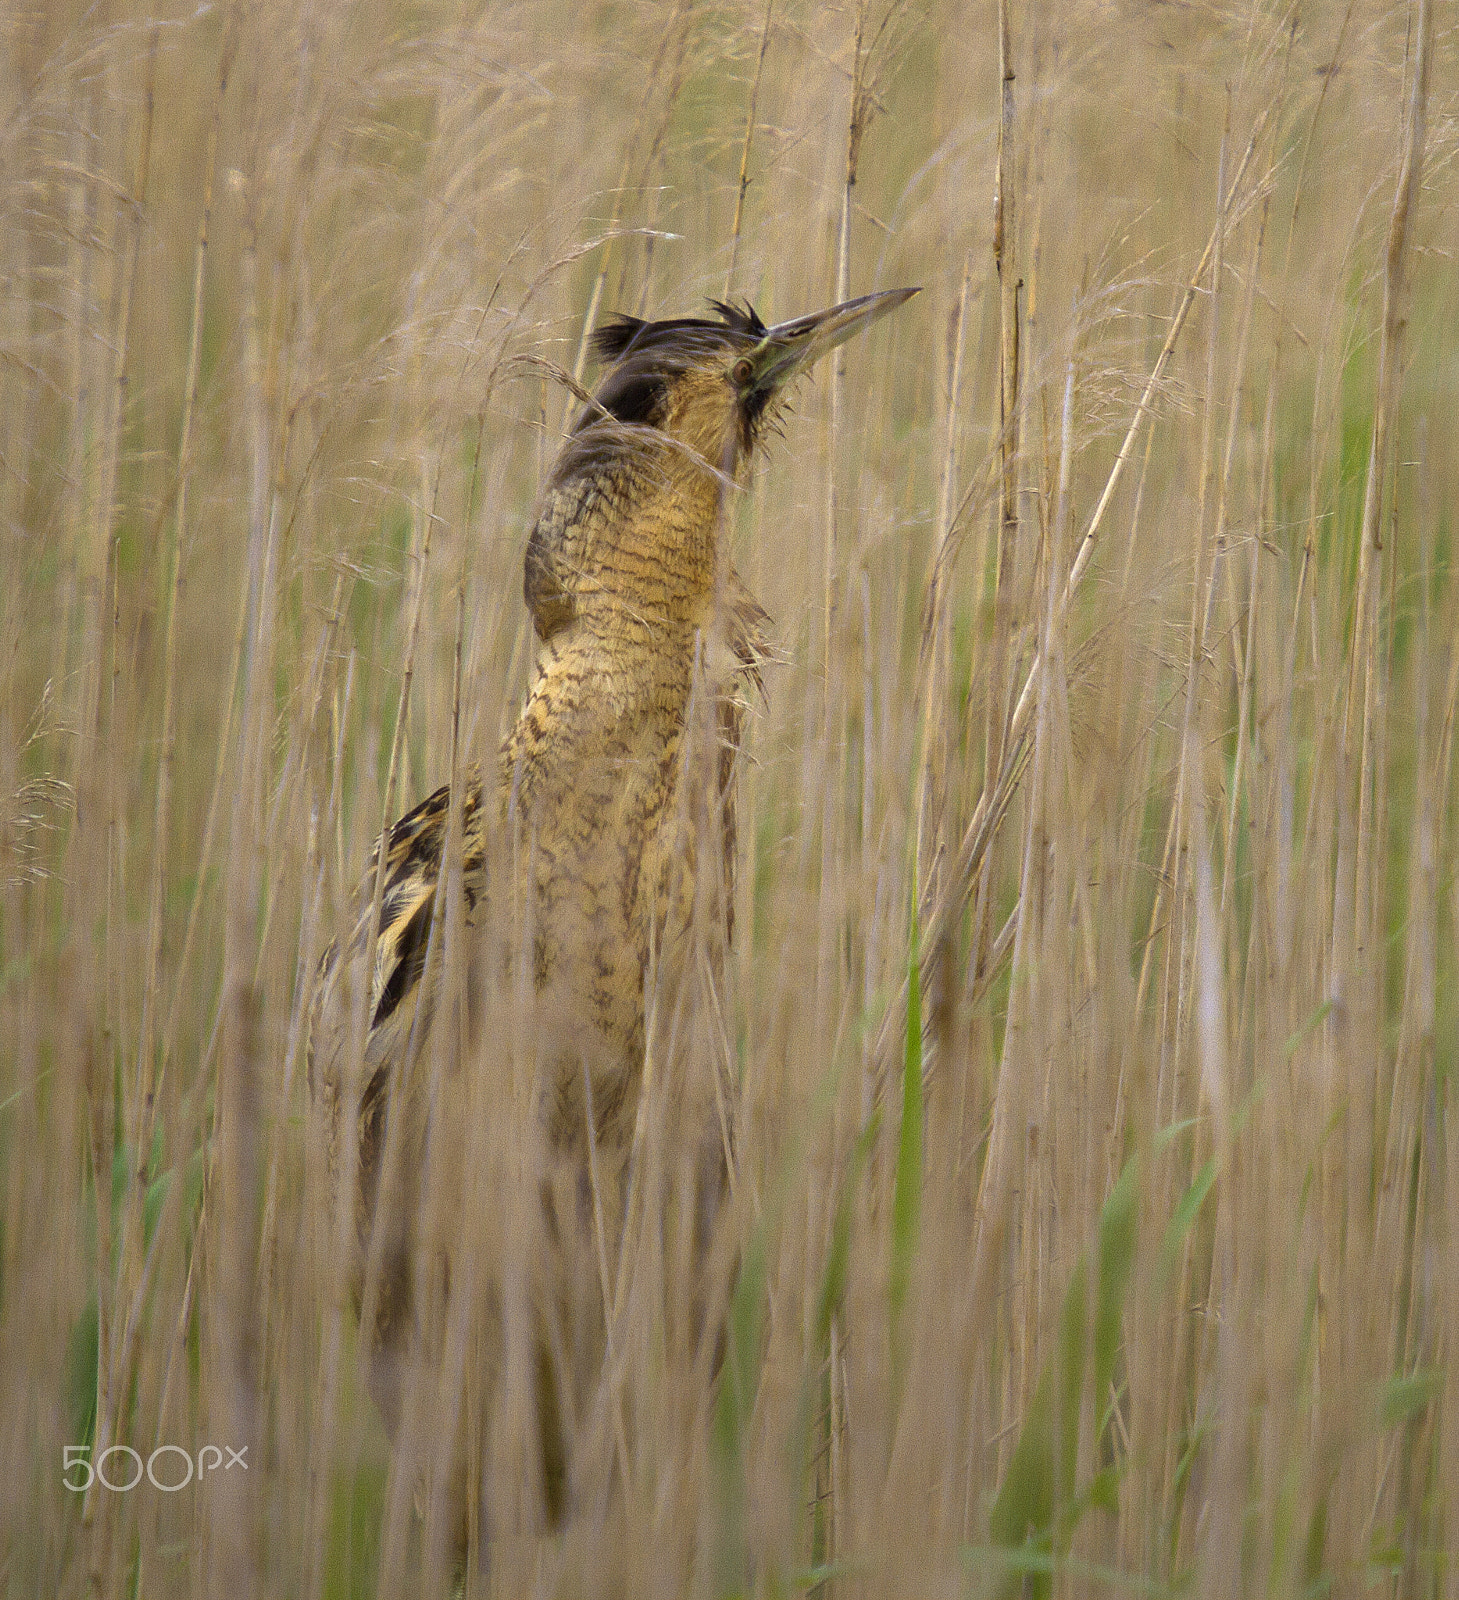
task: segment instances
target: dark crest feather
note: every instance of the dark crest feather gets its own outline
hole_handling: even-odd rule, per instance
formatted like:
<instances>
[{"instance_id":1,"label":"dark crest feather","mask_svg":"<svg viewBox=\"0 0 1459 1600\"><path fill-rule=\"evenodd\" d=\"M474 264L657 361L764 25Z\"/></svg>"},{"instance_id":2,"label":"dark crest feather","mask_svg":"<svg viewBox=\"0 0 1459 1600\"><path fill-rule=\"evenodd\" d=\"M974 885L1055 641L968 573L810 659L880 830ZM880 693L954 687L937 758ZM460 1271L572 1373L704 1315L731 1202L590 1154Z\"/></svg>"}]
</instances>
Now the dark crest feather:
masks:
<instances>
[{"instance_id":1,"label":"dark crest feather","mask_svg":"<svg viewBox=\"0 0 1459 1600\"><path fill-rule=\"evenodd\" d=\"M718 313L726 327L757 340L767 332L767 328L753 306L747 300L739 307L727 301L711 300L711 307Z\"/></svg>"},{"instance_id":2,"label":"dark crest feather","mask_svg":"<svg viewBox=\"0 0 1459 1600\"><path fill-rule=\"evenodd\" d=\"M734 337L755 340L763 336L767 330L760 316L748 302L740 305L713 299L710 304L720 320L685 318L651 322L626 314L618 314L596 330L591 339L592 354L601 362L617 362L628 356L655 350L671 350L678 346L694 346L727 333Z\"/></svg>"},{"instance_id":3,"label":"dark crest feather","mask_svg":"<svg viewBox=\"0 0 1459 1600\"><path fill-rule=\"evenodd\" d=\"M620 359L639 334L647 325L643 320L626 314L620 314L596 329L591 338L592 353L597 360L606 362Z\"/></svg>"}]
</instances>

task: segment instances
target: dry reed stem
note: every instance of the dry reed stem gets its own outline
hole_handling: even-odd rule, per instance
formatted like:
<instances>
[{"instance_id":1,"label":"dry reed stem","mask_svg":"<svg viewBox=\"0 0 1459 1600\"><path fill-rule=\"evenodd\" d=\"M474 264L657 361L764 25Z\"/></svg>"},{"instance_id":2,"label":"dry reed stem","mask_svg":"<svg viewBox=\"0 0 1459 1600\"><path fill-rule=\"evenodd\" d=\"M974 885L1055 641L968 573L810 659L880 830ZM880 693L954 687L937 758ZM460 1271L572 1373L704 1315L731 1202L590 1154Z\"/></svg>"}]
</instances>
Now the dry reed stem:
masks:
<instances>
[{"instance_id":1,"label":"dry reed stem","mask_svg":"<svg viewBox=\"0 0 1459 1600\"><path fill-rule=\"evenodd\" d=\"M667 26L658 34L654 61L647 78L635 128L635 138L641 130L671 50L676 51L670 89L653 132L637 183L629 187L628 176L635 143L625 143L622 167L614 191L614 211L608 228L603 232L604 251L583 318L572 373L575 382L581 383L586 365L590 338L596 326L610 265L612 240L619 234L625 214L625 200L646 190L652 176L654 160L661 148L682 84L682 70L687 32L686 21L692 0L676 0ZM560 431L566 432L569 411L565 410ZM624 281L620 271L619 297L621 301Z\"/></svg>"},{"instance_id":2,"label":"dry reed stem","mask_svg":"<svg viewBox=\"0 0 1459 1600\"><path fill-rule=\"evenodd\" d=\"M733 291L743 224L745 202L750 180L749 171L750 153L756 125L757 109L764 64L768 48L773 10L773 0L766 0L755 66L746 113L745 129L742 144L734 216L731 226L730 257L725 276L724 298L728 302Z\"/></svg>"},{"instance_id":3,"label":"dry reed stem","mask_svg":"<svg viewBox=\"0 0 1459 1600\"><path fill-rule=\"evenodd\" d=\"M119 442L125 407L129 342L152 142L152 85L155 81L156 35L154 31L147 95L140 133L135 180L129 200L131 229L116 297L117 315L113 373L107 396L109 408L102 433L104 454L94 511L99 545L109 536L113 523L119 460ZM141 1234L141 1186L134 1182L128 1188L120 1242L120 1262L114 1306L126 1305L129 1315L119 1334L115 1322L100 1327L98 1364L97 1431L103 1450L115 1440L131 1370L146 1274ZM92 1537L92 1577L121 1559L120 1544L115 1535L114 1503L107 1503ZM126 1104L112 1108L113 1127L126 1125ZM88 1492L82 1518L90 1520L96 1499ZM109 1214L99 1236L111 1244L111 1219ZM110 1099L110 1084L92 1088ZM100 1142L93 1133L93 1159L95 1163ZM103 714L99 695L95 712L99 723ZM111 1169L108 1163L96 1166L97 1175ZM143 1158L139 1148L135 1155L141 1170ZM102 571L110 565L102 556Z\"/></svg>"},{"instance_id":4,"label":"dry reed stem","mask_svg":"<svg viewBox=\"0 0 1459 1600\"><path fill-rule=\"evenodd\" d=\"M1372 939L1367 866L1370 853L1375 682L1380 645L1380 589L1374 566L1382 551L1381 520L1402 361L1402 339L1406 320L1405 278L1410 222L1421 183L1425 136L1432 23L1429 0L1418 0L1415 56L1407 106L1400 170L1387 233L1383 283L1383 305L1375 390L1375 405L1362 513L1352 646L1342 728L1343 795L1348 802L1356 786L1358 803L1356 826L1343 830L1338 867L1338 904L1343 926L1334 925L1333 940L1336 959L1334 998L1341 1005L1350 972ZM1354 726L1360 704L1359 675L1363 678L1361 730Z\"/></svg>"},{"instance_id":5,"label":"dry reed stem","mask_svg":"<svg viewBox=\"0 0 1459 1600\"><path fill-rule=\"evenodd\" d=\"M1375 828L1383 825L1383 747L1386 741L1386 662L1381 567L1384 550L1381 524L1401 370L1410 226L1421 179L1424 154L1432 23L1428 0L1419 0L1399 174L1386 237L1381 323L1372 427L1359 538L1358 573L1338 767L1338 841L1332 941L1332 1017L1329 1035L1345 1110L1346 1181L1337 1189L1347 1230L1378 1231L1383 1219L1370 1187L1375 1161L1382 1161L1382 1133L1376 1122L1380 1113L1382 1080L1359 1043L1374 1032L1380 967L1379 904L1372 872ZM1343 1308L1336 1330L1340 1360L1363 1360L1382 1333L1374 1324L1375 1306L1356 1300ZM1346 1243L1341 1264L1329 1254L1329 1271L1360 1271L1352 1242ZM1391 1242L1382 1257L1394 1260Z\"/></svg>"},{"instance_id":6,"label":"dry reed stem","mask_svg":"<svg viewBox=\"0 0 1459 1600\"><path fill-rule=\"evenodd\" d=\"M999 384L999 445L1000 475L999 530L995 576L993 637L988 659L987 719L985 733L985 783L1001 772L1009 735L1005 703L1013 620L1013 576L1018 534L1018 464L1021 458L1019 344L1019 269L1014 175L1015 81L1010 46L1008 0L998 0L1000 109L993 237L994 266L998 274L1000 299Z\"/></svg>"},{"instance_id":7,"label":"dry reed stem","mask_svg":"<svg viewBox=\"0 0 1459 1600\"><path fill-rule=\"evenodd\" d=\"M917 861L934 861L934 842L941 832L950 733L942 716L929 716L930 709L944 704L948 631L952 621L946 589L950 573L954 522L952 498L960 433L965 328L972 264L970 256L965 258L960 291L948 335L947 408L938 495L936 552L928 582L917 677L922 749L922 771L918 788Z\"/></svg>"}]
</instances>

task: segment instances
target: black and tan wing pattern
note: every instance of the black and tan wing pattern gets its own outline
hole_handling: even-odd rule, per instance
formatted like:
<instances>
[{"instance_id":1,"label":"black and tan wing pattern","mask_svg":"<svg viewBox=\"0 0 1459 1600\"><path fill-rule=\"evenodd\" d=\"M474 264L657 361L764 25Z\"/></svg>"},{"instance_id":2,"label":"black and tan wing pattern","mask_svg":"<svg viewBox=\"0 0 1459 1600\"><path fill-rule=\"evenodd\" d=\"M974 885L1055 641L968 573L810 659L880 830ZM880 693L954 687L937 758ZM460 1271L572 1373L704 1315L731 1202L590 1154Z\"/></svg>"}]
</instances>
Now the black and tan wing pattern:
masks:
<instances>
[{"instance_id":1,"label":"black and tan wing pattern","mask_svg":"<svg viewBox=\"0 0 1459 1600\"><path fill-rule=\"evenodd\" d=\"M357 1095L345 1094L352 1031L358 1026L352 986L361 982L369 945L370 922L381 846L378 842L352 898L349 934L329 945L320 962L318 988L311 1021L309 1074L328 1118L326 1134L331 1176L339 1168L341 1108L351 1099L358 1103L359 1189L366 1207L374 1193L391 1067L408 1050L412 1028L422 1035L430 1015L420 1013L420 992L426 964L447 835L450 789L443 786L395 823L384 838L385 868L375 949L365 997L363 1049L355 1042L363 1072ZM465 774L461 824L463 884L469 918L485 893L481 778L473 767ZM360 1217L362 1233L369 1219Z\"/></svg>"}]
</instances>

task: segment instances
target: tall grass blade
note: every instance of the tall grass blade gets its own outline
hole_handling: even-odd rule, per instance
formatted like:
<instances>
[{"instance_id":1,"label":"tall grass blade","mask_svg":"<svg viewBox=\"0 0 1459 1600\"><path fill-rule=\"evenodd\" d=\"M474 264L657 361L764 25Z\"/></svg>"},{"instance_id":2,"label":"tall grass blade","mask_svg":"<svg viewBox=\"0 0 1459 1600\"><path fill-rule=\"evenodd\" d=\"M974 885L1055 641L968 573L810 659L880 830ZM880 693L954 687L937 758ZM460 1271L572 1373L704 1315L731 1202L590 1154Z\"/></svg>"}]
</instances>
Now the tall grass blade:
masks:
<instances>
[{"instance_id":1,"label":"tall grass blade","mask_svg":"<svg viewBox=\"0 0 1459 1600\"><path fill-rule=\"evenodd\" d=\"M889 1302L894 1380L898 1382L906 1375L908 1300L918 1245L923 1183L923 1048L920 961L915 887L910 908L907 972L908 990L904 1044L900 1126L894 1177Z\"/></svg>"}]
</instances>

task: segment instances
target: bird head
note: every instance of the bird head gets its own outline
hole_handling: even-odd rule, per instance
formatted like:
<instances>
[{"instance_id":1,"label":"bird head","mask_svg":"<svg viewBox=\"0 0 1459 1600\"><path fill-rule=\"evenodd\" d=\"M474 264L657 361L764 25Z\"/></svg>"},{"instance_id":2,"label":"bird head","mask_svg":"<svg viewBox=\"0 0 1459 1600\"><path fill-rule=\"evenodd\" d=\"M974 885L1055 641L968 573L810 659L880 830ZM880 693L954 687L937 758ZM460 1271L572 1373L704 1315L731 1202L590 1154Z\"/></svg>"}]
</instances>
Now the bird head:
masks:
<instances>
[{"instance_id":1,"label":"bird head","mask_svg":"<svg viewBox=\"0 0 1459 1600\"><path fill-rule=\"evenodd\" d=\"M906 288L875 293L768 327L751 307L714 302L717 320L689 318L651 322L619 315L594 335L595 354L610 366L590 406L583 409L574 432L580 434L611 418L619 424L660 429L733 478L784 404L793 382L823 356L919 292Z\"/></svg>"},{"instance_id":2,"label":"bird head","mask_svg":"<svg viewBox=\"0 0 1459 1600\"><path fill-rule=\"evenodd\" d=\"M722 483L736 480L785 401L793 381L824 355L919 292L910 288L877 293L770 327L749 307L716 303L717 318L654 321L618 316L594 334L594 352L607 369L592 399L582 407L551 472L525 557L524 592L539 637L549 639L588 608L628 609L638 619L675 610L691 615L722 576L718 535Z\"/></svg>"}]
</instances>

